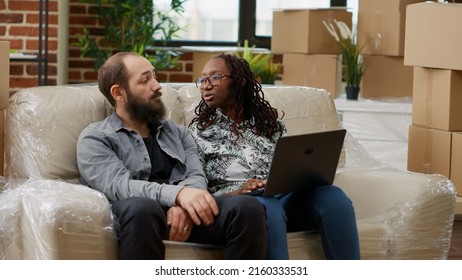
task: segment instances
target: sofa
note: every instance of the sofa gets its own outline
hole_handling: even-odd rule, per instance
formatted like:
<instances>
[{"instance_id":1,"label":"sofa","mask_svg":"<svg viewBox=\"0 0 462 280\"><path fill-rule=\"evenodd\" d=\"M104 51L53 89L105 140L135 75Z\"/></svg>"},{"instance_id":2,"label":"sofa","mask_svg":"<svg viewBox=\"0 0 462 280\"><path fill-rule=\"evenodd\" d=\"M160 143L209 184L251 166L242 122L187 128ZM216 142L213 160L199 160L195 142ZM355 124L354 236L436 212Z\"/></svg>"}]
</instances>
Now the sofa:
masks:
<instances>
[{"instance_id":1,"label":"sofa","mask_svg":"<svg viewBox=\"0 0 462 280\"><path fill-rule=\"evenodd\" d=\"M76 163L76 144L80 131L90 123L101 120L112 112L112 108L94 84L69 85L36 87L20 90L12 96L5 117L5 174L0 183L0 259L117 259L117 240L114 232L110 205L103 194L79 183L79 174ZM446 259L450 245L455 211L456 193L454 186L446 177L436 174L422 174L399 170L384 164L371 157L347 131L334 183L343 189L351 199L355 207L361 250L362 259ZM317 131L337 129L342 127L332 97L326 90L306 87L265 85L263 89L265 98L284 115L289 134L293 135ZM167 108L167 117L182 125L188 125L194 116L194 109L200 99L200 93L193 84L163 84L162 98ZM295 232L287 234L291 259L324 259L319 233L315 232ZM165 241L167 259L219 259L223 257L223 248L212 245Z\"/></svg>"}]
</instances>

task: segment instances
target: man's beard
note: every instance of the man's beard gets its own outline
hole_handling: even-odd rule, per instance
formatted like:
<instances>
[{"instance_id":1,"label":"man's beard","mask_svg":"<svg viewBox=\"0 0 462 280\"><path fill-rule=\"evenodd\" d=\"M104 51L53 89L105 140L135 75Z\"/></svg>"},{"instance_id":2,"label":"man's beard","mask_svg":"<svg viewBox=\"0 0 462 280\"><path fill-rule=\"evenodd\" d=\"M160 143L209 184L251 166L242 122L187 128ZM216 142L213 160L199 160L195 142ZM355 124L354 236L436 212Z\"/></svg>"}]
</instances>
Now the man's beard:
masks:
<instances>
[{"instance_id":1,"label":"man's beard","mask_svg":"<svg viewBox=\"0 0 462 280\"><path fill-rule=\"evenodd\" d=\"M134 119L141 122L146 122L151 127L155 127L159 125L161 120L163 120L166 114L166 110L165 106L159 96L158 98L159 93L155 93L150 97L149 102L145 102L137 99L130 90L127 90L127 102L125 106L126 110L130 115ZM154 100L153 96L156 96L157 100L153 101Z\"/></svg>"}]
</instances>

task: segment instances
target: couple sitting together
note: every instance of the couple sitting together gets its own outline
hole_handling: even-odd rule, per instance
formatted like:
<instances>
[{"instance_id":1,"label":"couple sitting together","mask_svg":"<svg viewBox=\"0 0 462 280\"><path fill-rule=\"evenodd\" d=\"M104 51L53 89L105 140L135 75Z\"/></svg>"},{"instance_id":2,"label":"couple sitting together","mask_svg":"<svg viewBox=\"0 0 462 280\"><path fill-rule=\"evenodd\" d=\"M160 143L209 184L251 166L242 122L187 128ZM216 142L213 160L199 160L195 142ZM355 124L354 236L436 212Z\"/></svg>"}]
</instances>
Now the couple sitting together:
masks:
<instances>
[{"instance_id":1,"label":"couple sitting together","mask_svg":"<svg viewBox=\"0 0 462 280\"><path fill-rule=\"evenodd\" d=\"M202 99L196 110L197 116L188 128L165 119L166 110L161 99L161 86L156 78L155 69L147 60L135 53L120 52L109 58L98 72L98 88L114 107L114 112L104 120L90 125L81 132L77 146L77 162L83 183L105 194L111 204L121 259L165 259L165 249L162 240L184 241L224 246L226 259L288 259L287 232L313 230L320 232L324 253L327 259L360 259L359 241L353 204L342 190L332 185L321 186L309 194L303 191L270 197L246 195L252 190L264 187L276 141L286 133L286 128L277 111L264 99L261 85L256 79L245 60L229 54L221 54L209 60L196 84L200 89Z\"/></svg>"}]
</instances>

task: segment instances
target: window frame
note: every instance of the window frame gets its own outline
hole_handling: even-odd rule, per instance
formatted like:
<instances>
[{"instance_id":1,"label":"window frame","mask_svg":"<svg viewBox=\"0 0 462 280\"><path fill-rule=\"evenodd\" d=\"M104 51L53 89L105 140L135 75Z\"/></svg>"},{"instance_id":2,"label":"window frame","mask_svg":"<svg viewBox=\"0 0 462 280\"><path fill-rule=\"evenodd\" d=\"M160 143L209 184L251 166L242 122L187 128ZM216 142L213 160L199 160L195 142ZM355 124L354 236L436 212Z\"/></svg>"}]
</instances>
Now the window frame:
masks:
<instances>
[{"instance_id":1,"label":"window frame","mask_svg":"<svg viewBox=\"0 0 462 280\"><path fill-rule=\"evenodd\" d=\"M169 41L166 46L170 47L193 46L235 46L239 44L242 45L247 38L249 45L254 45L259 48L270 48L271 44L271 36L256 36L256 0L239 0L239 17L238 38L238 42L224 41L201 41L181 40ZM347 0L330 0L330 7L341 7L347 5Z\"/></svg>"}]
</instances>

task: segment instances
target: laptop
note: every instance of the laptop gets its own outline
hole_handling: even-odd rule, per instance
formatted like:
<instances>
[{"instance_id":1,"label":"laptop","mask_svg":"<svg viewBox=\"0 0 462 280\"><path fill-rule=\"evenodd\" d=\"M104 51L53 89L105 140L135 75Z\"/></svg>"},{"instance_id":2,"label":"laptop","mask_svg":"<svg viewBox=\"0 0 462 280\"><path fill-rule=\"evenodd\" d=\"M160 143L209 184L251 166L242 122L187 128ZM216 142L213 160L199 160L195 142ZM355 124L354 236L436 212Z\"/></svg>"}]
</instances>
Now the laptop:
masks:
<instances>
[{"instance_id":1,"label":"laptop","mask_svg":"<svg viewBox=\"0 0 462 280\"><path fill-rule=\"evenodd\" d=\"M253 195L263 194L265 196L270 196L297 191L311 191L318 187L328 184L333 184L346 132L345 128L337 130L325 131L299 135L281 137L276 144L275 150L265 188L260 189L250 193Z\"/></svg>"}]
</instances>

